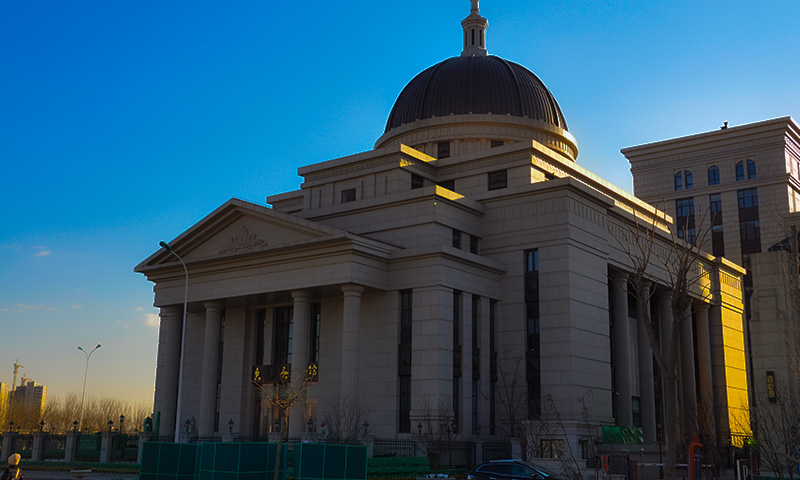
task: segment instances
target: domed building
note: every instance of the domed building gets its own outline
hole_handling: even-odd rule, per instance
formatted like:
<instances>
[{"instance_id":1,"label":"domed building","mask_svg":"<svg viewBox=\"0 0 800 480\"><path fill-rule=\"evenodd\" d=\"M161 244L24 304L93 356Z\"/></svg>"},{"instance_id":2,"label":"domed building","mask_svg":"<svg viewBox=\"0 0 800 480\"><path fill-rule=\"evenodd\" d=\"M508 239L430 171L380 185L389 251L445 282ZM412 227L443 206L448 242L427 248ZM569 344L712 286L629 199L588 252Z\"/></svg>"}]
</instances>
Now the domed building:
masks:
<instances>
[{"instance_id":1,"label":"domed building","mask_svg":"<svg viewBox=\"0 0 800 480\"><path fill-rule=\"evenodd\" d=\"M413 451L416 437L447 424L448 438L476 446L450 451L453 464L463 465L512 453L510 438L523 434L538 456L561 456L568 446L577 455L592 455L604 428L641 434L646 452L657 457L663 395L646 332L637 324L629 281L633 260L619 240L627 232L654 229L654 249L672 249L671 218L578 165L578 147L557 101L542 81L526 67L487 53L487 24L474 0L470 13L462 22L464 46L460 56L447 59L417 74L400 93L373 150L302 167L300 189L266 197L270 207L231 199L135 267L154 283L155 305L162 308L154 410L160 412L161 435L186 440L194 434L180 432L187 417L194 417L199 438L216 438L229 432L243 439L266 439L275 431L281 413L260 395L254 381L269 389L283 371L306 399L292 408L288 433L292 438L395 439ZM701 411L714 412L717 434L731 436L735 419L747 418L747 386L742 338L741 267L707 254L698 264L707 281L691 293L694 305L690 327L682 330L682 413L692 419ZM662 329L671 326L669 274L654 263L648 271L651 312ZM531 431L552 421L553 407L558 411L559 429L540 430L534 446ZM385 451L385 444L374 440L375 454L408 454Z\"/></svg>"}]
</instances>

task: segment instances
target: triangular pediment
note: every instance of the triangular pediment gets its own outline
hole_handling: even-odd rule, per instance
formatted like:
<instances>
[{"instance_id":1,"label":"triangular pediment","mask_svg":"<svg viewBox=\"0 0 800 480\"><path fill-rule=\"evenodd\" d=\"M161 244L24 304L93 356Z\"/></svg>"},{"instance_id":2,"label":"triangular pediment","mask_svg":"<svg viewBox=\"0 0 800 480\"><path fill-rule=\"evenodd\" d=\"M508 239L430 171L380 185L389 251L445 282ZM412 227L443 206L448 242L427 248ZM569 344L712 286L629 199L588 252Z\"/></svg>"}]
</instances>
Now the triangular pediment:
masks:
<instances>
[{"instance_id":1,"label":"triangular pediment","mask_svg":"<svg viewBox=\"0 0 800 480\"><path fill-rule=\"evenodd\" d=\"M243 255L268 252L272 250L281 250L326 239L346 236L346 232L329 226L272 210L266 207L246 202L236 199L232 199L201 220L168 244L187 264ZM164 249L160 249L134 269L140 271L156 268L160 265L174 264L176 258Z\"/></svg>"}]
</instances>

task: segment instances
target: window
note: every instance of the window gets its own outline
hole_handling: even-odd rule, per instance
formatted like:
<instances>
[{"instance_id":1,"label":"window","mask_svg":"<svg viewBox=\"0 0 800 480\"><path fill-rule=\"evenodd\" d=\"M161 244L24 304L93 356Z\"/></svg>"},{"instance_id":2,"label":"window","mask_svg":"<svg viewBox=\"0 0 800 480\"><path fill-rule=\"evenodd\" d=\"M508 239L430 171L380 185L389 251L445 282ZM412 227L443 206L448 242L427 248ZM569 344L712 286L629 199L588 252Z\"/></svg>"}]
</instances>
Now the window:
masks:
<instances>
[{"instance_id":1,"label":"window","mask_svg":"<svg viewBox=\"0 0 800 480\"><path fill-rule=\"evenodd\" d=\"M462 346L461 342L462 302L462 292L454 289L453 294L452 317L453 315L453 370L452 401L454 416L453 420L457 430L460 416L459 408L460 404L459 400L460 396L460 381L462 373Z\"/></svg>"},{"instance_id":2,"label":"window","mask_svg":"<svg viewBox=\"0 0 800 480\"><path fill-rule=\"evenodd\" d=\"M454 180L447 180L445 181L439 182L438 185L443 188L447 189L451 191L455 191L454 182Z\"/></svg>"},{"instance_id":3,"label":"window","mask_svg":"<svg viewBox=\"0 0 800 480\"><path fill-rule=\"evenodd\" d=\"M400 292L400 333L398 375L398 388L399 392L398 401L398 410L399 414L398 423L399 432L404 433L410 433L411 429L410 413L411 411L411 372L412 313L412 290L404 290Z\"/></svg>"},{"instance_id":4,"label":"window","mask_svg":"<svg viewBox=\"0 0 800 480\"><path fill-rule=\"evenodd\" d=\"M684 173L685 183L685 187L687 190L693 188L693 176L691 171L687 170Z\"/></svg>"},{"instance_id":5,"label":"window","mask_svg":"<svg viewBox=\"0 0 800 480\"><path fill-rule=\"evenodd\" d=\"M439 142L437 146L437 159L441 159L450 157L450 141L446 142Z\"/></svg>"},{"instance_id":6,"label":"window","mask_svg":"<svg viewBox=\"0 0 800 480\"><path fill-rule=\"evenodd\" d=\"M459 230L453 229L452 232L452 246L455 248L460 249L461 247L461 233Z\"/></svg>"},{"instance_id":7,"label":"window","mask_svg":"<svg viewBox=\"0 0 800 480\"><path fill-rule=\"evenodd\" d=\"M490 147L491 145L491 148L499 147L504 145L504 141L500 140L491 140Z\"/></svg>"},{"instance_id":8,"label":"window","mask_svg":"<svg viewBox=\"0 0 800 480\"><path fill-rule=\"evenodd\" d=\"M274 308L274 327L273 364L277 365L288 364L292 362L293 311L292 306Z\"/></svg>"},{"instance_id":9,"label":"window","mask_svg":"<svg viewBox=\"0 0 800 480\"><path fill-rule=\"evenodd\" d=\"M747 163L747 178L750 179L755 179L756 177L756 169L755 162L752 160L748 159L746 163Z\"/></svg>"},{"instance_id":10,"label":"window","mask_svg":"<svg viewBox=\"0 0 800 480\"><path fill-rule=\"evenodd\" d=\"M744 180L744 170L743 161L742 163L741 161L736 164L735 168L736 176L736 180L739 181Z\"/></svg>"},{"instance_id":11,"label":"window","mask_svg":"<svg viewBox=\"0 0 800 480\"><path fill-rule=\"evenodd\" d=\"M507 187L507 170L501 170L488 173L488 190L495 190L505 188Z\"/></svg>"},{"instance_id":12,"label":"window","mask_svg":"<svg viewBox=\"0 0 800 480\"><path fill-rule=\"evenodd\" d=\"M719 169L717 165L713 165L708 168L708 186L720 184Z\"/></svg>"},{"instance_id":13,"label":"window","mask_svg":"<svg viewBox=\"0 0 800 480\"><path fill-rule=\"evenodd\" d=\"M722 222L721 194L713 194L709 196L710 208L712 251L713 256L725 256L723 231Z\"/></svg>"},{"instance_id":14,"label":"window","mask_svg":"<svg viewBox=\"0 0 800 480\"><path fill-rule=\"evenodd\" d=\"M497 300L490 300L489 305L489 341L490 357L489 414L489 432L491 436L496 433L496 387L498 375L497 374L497 361L496 328L496 316Z\"/></svg>"},{"instance_id":15,"label":"window","mask_svg":"<svg viewBox=\"0 0 800 480\"><path fill-rule=\"evenodd\" d=\"M477 254L479 253L478 244L478 237L474 235L470 235L470 253Z\"/></svg>"},{"instance_id":16,"label":"window","mask_svg":"<svg viewBox=\"0 0 800 480\"><path fill-rule=\"evenodd\" d=\"M538 260L538 249L524 251L524 262L525 268L524 283L526 346L527 350L525 359L526 363L527 408L528 420L538 419L541 413L541 377L540 360L539 289Z\"/></svg>"},{"instance_id":17,"label":"window","mask_svg":"<svg viewBox=\"0 0 800 480\"><path fill-rule=\"evenodd\" d=\"M310 352L309 350L310 355L309 362L313 364L319 362L320 331L321 317L321 307L320 303L311 303L311 322L312 320L310 336L311 334Z\"/></svg>"},{"instance_id":18,"label":"window","mask_svg":"<svg viewBox=\"0 0 800 480\"><path fill-rule=\"evenodd\" d=\"M352 202L356 200L356 189L354 188L349 188L351 189L342 190L341 195L341 203L347 203Z\"/></svg>"},{"instance_id":19,"label":"window","mask_svg":"<svg viewBox=\"0 0 800 480\"><path fill-rule=\"evenodd\" d=\"M689 243L693 244L696 240L695 220L694 203L693 198L676 199L676 226L678 237L679 238Z\"/></svg>"},{"instance_id":20,"label":"window","mask_svg":"<svg viewBox=\"0 0 800 480\"><path fill-rule=\"evenodd\" d=\"M757 188L752 188L737 191L739 212L738 213L740 225L740 242L742 254L756 253L761 251L760 231Z\"/></svg>"},{"instance_id":21,"label":"window","mask_svg":"<svg viewBox=\"0 0 800 480\"><path fill-rule=\"evenodd\" d=\"M740 209L755 207L757 207L758 203L757 194L757 188L740 190L737 192L738 196L738 204Z\"/></svg>"},{"instance_id":22,"label":"window","mask_svg":"<svg viewBox=\"0 0 800 480\"><path fill-rule=\"evenodd\" d=\"M424 178L420 175L413 173L411 175L411 189L415 189L422 188L424 185Z\"/></svg>"},{"instance_id":23,"label":"window","mask_svg":"<svg viewBox=\"0 0 800 480\"><path fill-rule=\"evenodd\" d=\"M682 190L682 174L681 172L677 172L674 177L674 191L678 191Z\"/></svg>"}]
</instances>

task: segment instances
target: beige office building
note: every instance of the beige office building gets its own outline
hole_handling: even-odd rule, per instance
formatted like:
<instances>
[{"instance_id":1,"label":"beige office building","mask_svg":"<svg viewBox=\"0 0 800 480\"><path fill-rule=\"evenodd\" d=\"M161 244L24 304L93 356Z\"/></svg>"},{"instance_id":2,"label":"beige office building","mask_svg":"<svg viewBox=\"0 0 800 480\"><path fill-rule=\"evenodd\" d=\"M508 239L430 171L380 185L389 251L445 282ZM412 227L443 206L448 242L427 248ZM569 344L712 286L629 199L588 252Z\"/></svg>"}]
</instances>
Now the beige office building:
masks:
<instances>
[{"instance_id":1,"label":"beige office building","mask_svg":"<svg viewBox=\"0 0 800 480\"><path fill-rule=\"evenodd\" d=\"M669 217L643 201L606 182L577 164L578 146L553 95L533 73L518 64L486 53L486 22L474 4L464 22L464 52L418 74L400 94L374 150L302 167L300 189L267 197L268 207L231 199L170 242L171 249L187 264L189 281L182 391L178 393L185 277L181 262L167 249L158 250L135 268L154 283L155 305L162 309L154 410L161 411L161 434L169 433L193 416L201 439L227 432L229 418L242 438L263 439L274 427L275 415L251 382L256 368L266 383L269 371L291 370L294 379L310 369L316 374L305 404L293 410L290 436L314 430L339 398L369 405L369 433L381 437L410 437L424 416L426 402L447 406L459 440L500 439L509 428L497 392L519 364L515 380L523 386L520 418L537 421L545 399L553 398L575 451L603 425L641 426L647 443L655 445L662 407L648 339L632 317L628 279L631 261L617 241L618 235L657 219L656 249L670 249ZM713 392L718 431L729 437L733 418L747 418L747 391L742 326L741 267L707 255L701 258L704 287L693 292L698 329L683 336L684 365L696 365L701 376L685 375L682 388L691 400ZM650 267L651 308L661 325L670 325L668 274L656 264ZM588 428L578 398L584 397L591 412ZM691 345L704 353L695 359Z\"/></svg>"},{"instance_id":2,"label":"beige office building","mask_svg":"<svg viewBox=\"0 0 800 480\"><path fill-rule=\"evenodd\" d=\"M622 153L630 160L636 196L664 210L675 218L674 226L681 226L680 235L704 239L706 249L717 255L723 255L749 269L745 281L745 301L753 402L762 405L776 403L778 395L797 395L800 391L797 363L800 344L797 316L797 276L790 273L798 268L786 250L797 250L789 240L793 225L799 224L796 212L800 211L800 125L789 116L740 126L723 125L719 130L622 149Z\"/></svg>"}]
</instances>

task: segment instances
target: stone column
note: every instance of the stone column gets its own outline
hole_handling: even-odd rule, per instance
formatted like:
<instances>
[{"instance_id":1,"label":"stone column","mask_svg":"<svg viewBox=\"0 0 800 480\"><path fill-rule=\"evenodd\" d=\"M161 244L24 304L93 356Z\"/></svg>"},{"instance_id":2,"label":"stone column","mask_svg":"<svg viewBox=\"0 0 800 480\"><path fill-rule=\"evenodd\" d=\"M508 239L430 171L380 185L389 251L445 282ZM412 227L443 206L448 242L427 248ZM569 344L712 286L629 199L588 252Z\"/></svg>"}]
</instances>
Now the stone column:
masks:
<instances>
[{"instance_id":1,"label":"stone column","mask_svg":"<svg viewBox=\"0 0 800 480\"><path fill-rule=\"evenodd\" d=\"M31 456L31 461L37 462L43 460L43 449L44 439L46 434L42 431L38 431L33 433L33 440Z\"/></svg>"},{"instance_id":2,"label":"stone column","mask_svg":"<svg viewBox=\"0 0 800 480\"><path fill-rule=\"evenodd\" d=\"M101 442L100 463L108 463L111 461L112 453L112 441L114 433L110 431L103 431L101 434Z\"/></svg>"},{"instance_id":3,"label":"stone column","mask_svg":"<svg viewBox=\"0 0 800 480\"><path fill-rule=\"evenodd\" d=\"M641 418L645 445L650 445L655 444L657 440L655 400L653 365L653 356L647 333L647 327L640 323L637 324L638 336L638 355L640 387L640 400ZM648 281L643 287L643 291L639 293L647 298L648 315L650 308L650 293L651 285Z\"/></svg>"},{"instance_id":4,"label":"stone column","mask_svg":"<svg viewBox=\"0 0 800 480\"><path fill-rule=\"evenodd\" d=\"M154 411L161 412L159 436L172 438L176 428L180 428L180 421L176 421L176 417L180 361L182 326L182 306L172 306L160 308L160 323L155 392L154 399Z\"/></svg>"},{"instance_id":5,"label":"stone column","mask_svg":"<svg viewBox=\"0 0 800 480\"><path fill-rule=\"evenodd\" d=\"M709 319L709 305L704 302L700 302L696 307L697 358L699 375L700 401L701 408L700 415L706 424L706 426L716 432L715 421L711 351Z\"/></svg>"},{"instance_id":6,"label":"stone column","mask_svg":"<svg viewBox=\"0 0 800 480\"><path fill-rule=\"evenodd\" d=\"M683 394L684 414L684 419L687 436L691 439L694 435L698 433L697 424L697 401L695 377L694 336L694 332L692 318L692 311L691 306L684 313L684 317L681 322L680 339L680 363L681 367L680 380Z\"/></svg>"},{"instance_id":7,"label":"stone column","mask_svg":"<svg viewBox=\"0 0 800 480\"><path fill-rule=\"evenodd\" d=\"M310 292L303 290L293 290L291 293L294 301L293 308L293 323L291 379L292 385L295 390L299 391L307 374L307 367L309 363L310 319L311 314L310 303ZM302 402L297 402L290 413L289 437L297 437L305 430L306 412Z\"/></svg>"},{"instance_id":8,"label":"stone column","mask_svg":"<svg viewBox=\"0 0 800 480\"><path fill-rule=\"evenodd\" d=\"M672 295L671 291L667 288L658 290L659 322L662 357L668 361L670 353L673 323L673 319L671 307ZM663 393L660 407L662 412L662 423L661 427L662 435L662 440L666 440L667 425L663 423L665 416L666 406L667 402L678 402L677 396L672 398L667 398L666 386L663 380L666 372L661 372L662 378L661 390Z\"/></svg>"},{"instance_id":9,"label":"stone column","mask_svg":"<svg viewBox=\"0 0 800 480\"><path fill-rule=\"evenodd\" d=\"M358 400L359 352L360 316L361 304L361 297L364 287L359 285L351 284L346 284L341 286L344 295L343 318L342 354L341 369L341 395L343 399Z\"/></svg>"},{"instance_id":10,"label":"stone column","mask_svg":"<svg viewBox=\"0 0 800 480\"><path fill-rule=\"evenodd\" d=\"M220 332L222 317L222 305L215 302L205 302L206 316L204 334L203 362L201 382L199 417L197 424L199 437L210 437L214 436L219 362L219 354Z\"/></svg>"},{"instance_id":11,"label":"stone column","mask_svg":"<svg viewBox=\"0 0 800 480\"><path fill-rule=\"evenodd\" d=\"M81 433L75 430L67 431L66 437L65 448L65 455L64 460L67 462L72 462L76 461L77 457L78 445L80 434ZM4 458L6 458L4 454Z\"/></svg>"},{"instance_id":12,"label":"stone column","mask_svg":"<svg viewBox=\"0 0 800 480\"><path fill-rule=\"evenodd\" d=\"M628 327L629 323L627 283L628 275L624 273L616 273L611 276L612 287L613 355L612 362L614 370L615 391L614 414L617 426L633 427L632 404L630 333Z\"/></svg>"}]
</instances>

